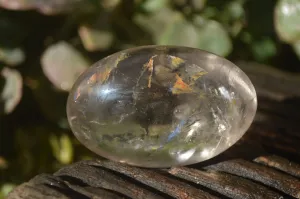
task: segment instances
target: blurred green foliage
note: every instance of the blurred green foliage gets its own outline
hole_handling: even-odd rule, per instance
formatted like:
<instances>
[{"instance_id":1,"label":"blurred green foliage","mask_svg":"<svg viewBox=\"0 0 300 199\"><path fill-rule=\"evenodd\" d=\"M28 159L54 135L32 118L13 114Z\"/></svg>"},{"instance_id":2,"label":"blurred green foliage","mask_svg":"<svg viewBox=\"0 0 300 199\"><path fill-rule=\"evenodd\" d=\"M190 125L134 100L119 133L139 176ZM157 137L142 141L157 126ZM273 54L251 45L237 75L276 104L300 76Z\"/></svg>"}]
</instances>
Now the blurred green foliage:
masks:
<instances>
[{"instance_id":1,"label":"blurred green foliage","mask_svg":"<svg viewBox=\"0 0 300 199\"><path fill-rule=\"evenodd\" d=\"M96 156L78 143L69 128L65 111L67 95L74 81L89 65L114 52L131 47L154 44L163 44L189 46L206 50L228 58L234 61L241 60L258 62L271 65L280 69L295 72L300 72L300 0L266 0L262 1L240 0L99 0L50 0L46 1L36 0L0 0L0 49L0 198L4 197L13 187L29 179L38 173L53 172L62 166L79 160L91 158Z\"/></svg>"}]
</instances>

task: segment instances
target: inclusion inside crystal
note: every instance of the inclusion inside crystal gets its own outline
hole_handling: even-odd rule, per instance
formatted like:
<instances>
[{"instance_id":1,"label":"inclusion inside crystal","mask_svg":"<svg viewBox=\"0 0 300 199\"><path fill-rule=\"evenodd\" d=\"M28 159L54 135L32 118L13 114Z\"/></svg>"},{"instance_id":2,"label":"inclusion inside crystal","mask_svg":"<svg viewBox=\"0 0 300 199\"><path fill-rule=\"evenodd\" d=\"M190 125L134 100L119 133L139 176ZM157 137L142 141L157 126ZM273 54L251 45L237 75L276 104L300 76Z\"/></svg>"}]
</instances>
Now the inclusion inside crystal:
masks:
<instances>
[{"instance_id":1,"label":"inclusion inside crystal","mask_svg":"<svg viewBox=\"0 0 300 199\"><path fill-rule=\"evenodd\" d=\"M162 46L146 46L122 51L107 57L99 61L82 74L74 85L69 97L67 107L68 120L75 135L87 148L100 155L109 159L137 166L158 168L197 163L211 158L226 150L240 139L252 123L256 110L257 102L255 89L249 79L237 66L225 59L210 53L196 49L184 47Z\"/></svg>"}]
</instances>

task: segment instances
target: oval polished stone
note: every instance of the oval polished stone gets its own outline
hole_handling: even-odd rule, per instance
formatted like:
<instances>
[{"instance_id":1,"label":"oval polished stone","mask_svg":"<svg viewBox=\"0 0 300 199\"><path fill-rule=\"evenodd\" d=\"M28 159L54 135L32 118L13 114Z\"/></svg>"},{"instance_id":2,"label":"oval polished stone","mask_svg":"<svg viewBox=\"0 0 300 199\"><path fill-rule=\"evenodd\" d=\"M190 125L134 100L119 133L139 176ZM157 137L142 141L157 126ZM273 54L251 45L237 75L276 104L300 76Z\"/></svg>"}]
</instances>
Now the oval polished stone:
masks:
<instances>
[{"instance_id":1,"label":"oval polished stone","mask_svg":"<svg viewBox=\"0 0 300 199\"><path fill-rule=\"evenodd\" d=\"M257 107L257 101L255 89L247 76L235 65L222 57L194 48L170 46L145 46L118 52L99 61L80 76L70 93L67 106L68 120L75 135L81 143L94 152L109 159L137 166L158 168L197 163L211 158L226 150L240 139L252 123Z\"/></svg>"}]
</instances>

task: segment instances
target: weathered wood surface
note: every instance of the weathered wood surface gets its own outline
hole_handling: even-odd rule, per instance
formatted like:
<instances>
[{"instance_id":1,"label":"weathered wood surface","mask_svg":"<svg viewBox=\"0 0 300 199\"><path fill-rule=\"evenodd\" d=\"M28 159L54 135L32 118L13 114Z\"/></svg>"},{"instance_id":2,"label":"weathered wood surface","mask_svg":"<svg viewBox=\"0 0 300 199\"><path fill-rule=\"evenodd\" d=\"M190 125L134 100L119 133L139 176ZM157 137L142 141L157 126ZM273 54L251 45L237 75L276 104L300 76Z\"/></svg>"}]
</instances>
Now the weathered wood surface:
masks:
<instances>
[{"instance_id":1,"label":"weathered wood surface","mask_svg":"<svg viewBox=\"0 0 300 199\"><path fill-rule=\"evenodd\" d=\"M158 170L133 167L109 161L96 160L79 162L66 167L53 174L42 174L19 186L9 194L8 199L39 198L110 198L114 199L123 198L149 199L154 198L178 198L182 199L193 198L260 198L264 199L273 198L300 198L300 75L284 73L260 65L245 63L240 63L241 68L247 73L255 85L259 98L259 106L255 121L247 133L239 142L224 153L208 161L187 167L180 167Z\"/></svg>"}]
</instances>

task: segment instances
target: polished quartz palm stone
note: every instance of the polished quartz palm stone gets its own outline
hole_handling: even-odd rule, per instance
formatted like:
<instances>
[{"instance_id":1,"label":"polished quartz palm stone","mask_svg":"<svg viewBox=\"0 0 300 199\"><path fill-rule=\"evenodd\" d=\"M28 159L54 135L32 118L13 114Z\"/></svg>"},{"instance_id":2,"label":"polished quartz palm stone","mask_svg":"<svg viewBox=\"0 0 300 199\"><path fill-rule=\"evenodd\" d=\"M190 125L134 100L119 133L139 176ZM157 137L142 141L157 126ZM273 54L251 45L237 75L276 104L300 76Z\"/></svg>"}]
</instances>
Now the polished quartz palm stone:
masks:
<instances>
[{"instance_id":1,"label":"polished quartz palm stone","mask_svg":"<svg viewBox=\"0 0 300 199\"><path fill-rule=\"evenodd\" d=\"M166 167L191 164L203 161L212 158L230 147L240 139L252 123L257 107L257 101L255 89L249 79L237 66L225 59L210 53L196 49L184 47L164 46L145 46L122 51L102 59L81 75L75 84L69 96L67 107L68 120L75 135L87 148L100 155L112 160L143 167Z\"/></svg>"}]
</instances>

